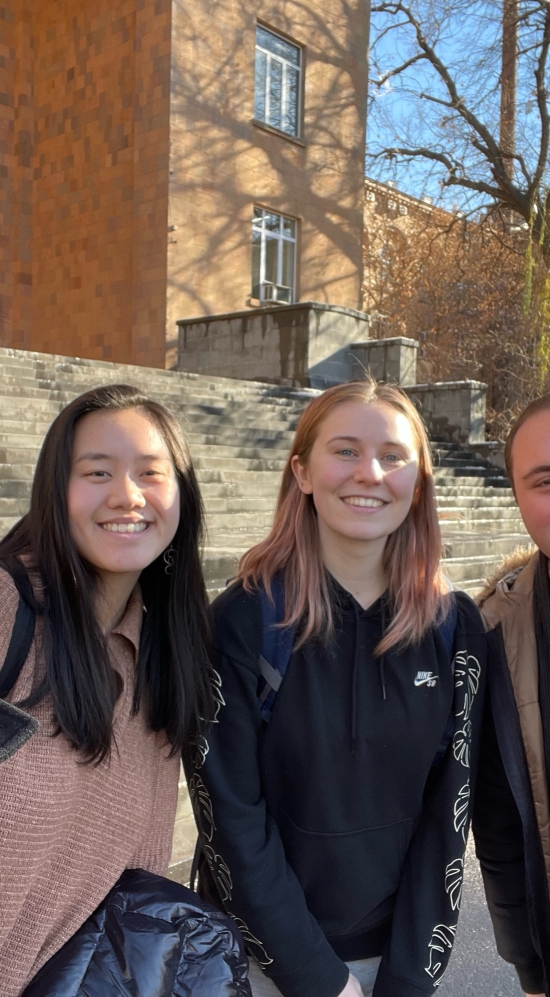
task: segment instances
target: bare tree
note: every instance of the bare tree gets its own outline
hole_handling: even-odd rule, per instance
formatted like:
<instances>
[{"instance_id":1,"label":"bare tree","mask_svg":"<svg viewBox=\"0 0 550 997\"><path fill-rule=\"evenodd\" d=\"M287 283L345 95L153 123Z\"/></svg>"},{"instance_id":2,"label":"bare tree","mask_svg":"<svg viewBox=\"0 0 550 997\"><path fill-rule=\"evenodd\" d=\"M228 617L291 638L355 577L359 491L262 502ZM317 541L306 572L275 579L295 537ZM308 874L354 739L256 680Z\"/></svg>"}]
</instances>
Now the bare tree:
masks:
<instances>
[{"instance_id":1,"label":"bare tree","mask_svg":"<svg viewBox=\"0 0 550 997\"><path fill-rule=\"evenodd\" d=\"M533 329L533 317L523 310L524 258L527 233L521 230L502 238L492 219L475 222L370 180L366 184L363 306L371 315L379 316L378 329L382 335L407 335L420 341L419 380L424 381L473 379L488 383L488 431L493 438L504 438L509 425L528 401L538 393L537 360L537 339Z\"/></svg>"},{"instance_id":2,"label":"bare tree","mask_svg":"<svg viewBox=\"0 0 550 997\"><path fill-rule=\"evenodd\" d=\"M550 135L548 60L550 45L550 0L374 0L372 28L369 175L388 176L388 161L398 169L413 165L417 180L420 173L433 180L435 173L443 191L455 190L459 207L468 212L486 212L498 206L509 220L512 212L531 230L534 258L541 257L546 271L550 268L550 200L548 159Z\"/></svg>"},{"instance_id":3,"label":"bare tree","mask_svg":"<svg viewBox=\"0 0 550 997\"><path fill-rule=\"evenodd\" d=\"M371 177L397 179L401 187L417 189L423 184L446 206L454 210L456 223L466 232L470 218L478 224L474 241L482 239L479 251L484 262L476 277L475 254L469 256L470 277L455 296L456 316L462 316L471 377L476 367L490 384L495 373L494 408L496 422L506 420L528 395L550 388L550 113L549 100L550 0L375 0L373 8L368 164ZM506 302L497 321L487 321L491 309L464 324L464 310L481 296L485 301ZM464 356L457 327L452 357ZM511 382L521 369L523 386L518 394ZM434 358L438 348L434 339L430 355ZM481 272L492 273L490 286Z\"/></svg>"}]
</instances>

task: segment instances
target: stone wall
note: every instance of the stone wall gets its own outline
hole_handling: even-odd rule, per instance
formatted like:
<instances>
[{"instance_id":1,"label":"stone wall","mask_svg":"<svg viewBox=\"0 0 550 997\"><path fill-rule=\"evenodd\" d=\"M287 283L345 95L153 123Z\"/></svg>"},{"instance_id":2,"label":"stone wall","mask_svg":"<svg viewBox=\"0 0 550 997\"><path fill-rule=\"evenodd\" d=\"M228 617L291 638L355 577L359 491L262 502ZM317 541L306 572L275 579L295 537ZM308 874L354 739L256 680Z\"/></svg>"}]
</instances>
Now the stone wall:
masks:
<instances>
[{"instance_id":1,"label":"stone wall","mask_svg":"<svg viewBox=\"0 0 550 997\"><path fill-rule=\"evenodd\" d=\"M485 428L487 384L475 381L459 381L417 385L406 388L407 393L415 403L422 415L430 435L434 439L466 445L485 441Z\"/></svg>"},{"instance_id":2,"label":"stone wall","mask_svg":"<svg viewBox=\"0 0 550 997\"><path fill-rule=\"evenodd\" d=\"M350 380L353 360L350 344L359 336L368 335L368 320L361 312L313 302L305 302L292 306L267 307L179 322L178 369L192 372L321 388Z\"/></svg>"},{"instance_id":3,"label":"stone wall","mask_svg":"<svg viewBox=\"0 0 550 997\"><path fill-rule=\"evenodd\" d=\"M163 366L166 301L166 234L168 201L169 95L172 0L0 0L0 248L1 342L6 345L152 365Z\"/></svg>"},{"instance_id":4,"label":"stone wall","mask_svg":"<svg viewBox=\"0 0 550 997\"><path fill-rule=\"evenodd\" d=\"M412 339L404 337L393 337L384 339L374 339L364 342L356 342L350 347L353 355L352 379L360 380L367 371L377 380L392 381L404 387L416 384L417 370L418 342Z\"/></svg>"}]
</instances>

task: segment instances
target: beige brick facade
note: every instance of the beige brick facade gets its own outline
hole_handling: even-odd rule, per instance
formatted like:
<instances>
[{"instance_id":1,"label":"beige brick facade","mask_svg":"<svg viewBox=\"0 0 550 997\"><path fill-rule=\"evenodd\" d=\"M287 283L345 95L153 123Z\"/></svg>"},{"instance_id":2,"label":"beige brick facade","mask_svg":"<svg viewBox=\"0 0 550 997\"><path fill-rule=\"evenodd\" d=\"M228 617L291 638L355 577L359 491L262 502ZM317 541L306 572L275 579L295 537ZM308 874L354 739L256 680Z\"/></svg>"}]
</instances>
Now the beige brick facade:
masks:
<instances>
[{"instance_id":1,"label":"beige brick facade","mask_svg":"<svg viewBox=\"0 0 550 997\"><path fill-rule=\"evenodd\" d=\"M169 246L167 338L177 319L244 309L251 301L251 227L254 204L298 219L297 300L316 300L355 309L361 306L361 251L367 71L368 6L365 0L327 0L305 4L288 0L255 3L223 0L193 4L175 0L173 10L170 223L178 227ZM304 77L301 139L297 141L254 124L254 62L256 26L259 22L304 47Z\"/></svg>"},{"instance_id":2,"label":"beige brick facade","mask_svg":"<svg viewBox=\"0 0 550 997\"><path fill-rule=\"evenodd\" d=\"M177 319L249 307L251 287L251 223L254 204L289 215L298 220L297 298L360 308L363 162L366 103L368 0L332 0L304 5L293 0L215 0L0 0L0 341L2 345L158 366L166 363L165 338L175 340ZM255 37L257 19L304 47L303 128L298 141L252 123Z\"/></svg>"}]
</instances>

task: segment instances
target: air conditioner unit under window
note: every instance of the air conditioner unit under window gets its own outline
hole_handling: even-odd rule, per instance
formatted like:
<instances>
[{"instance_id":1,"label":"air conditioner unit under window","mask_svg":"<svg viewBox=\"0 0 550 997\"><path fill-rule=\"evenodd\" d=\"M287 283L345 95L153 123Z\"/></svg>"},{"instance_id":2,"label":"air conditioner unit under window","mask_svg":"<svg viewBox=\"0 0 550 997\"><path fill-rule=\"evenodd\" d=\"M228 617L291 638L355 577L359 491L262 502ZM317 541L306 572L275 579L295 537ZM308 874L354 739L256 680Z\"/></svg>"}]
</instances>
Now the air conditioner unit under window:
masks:
<instances>
[{"instance_id":1,"label":"air conditioner unit under window","mask_svg":"<svg viewBox=\"0 0 550 997\"><path fill-rule=\"evenodd\" d=\"M292 288L287 286L270 283L263 283L260 288L262 301L267 301L292 304Z\"/></svg>"}]
</instances>

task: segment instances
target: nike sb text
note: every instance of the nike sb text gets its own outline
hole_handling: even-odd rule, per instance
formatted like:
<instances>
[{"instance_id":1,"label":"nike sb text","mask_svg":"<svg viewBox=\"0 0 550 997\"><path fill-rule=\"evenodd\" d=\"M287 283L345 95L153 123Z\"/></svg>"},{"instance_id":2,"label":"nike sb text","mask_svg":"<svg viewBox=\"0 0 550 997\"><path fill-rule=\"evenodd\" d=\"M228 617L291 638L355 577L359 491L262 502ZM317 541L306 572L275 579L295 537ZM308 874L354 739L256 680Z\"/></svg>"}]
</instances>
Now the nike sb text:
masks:
<instances>
[{"instance_id":1,"label":"nike sb text","mask_svg":"<svg viewBox=\"0 0 550 997\"><path fill-rule=\"evenodd\" d=\"M414 680L414 685L417 687L422 685L426 685L429 687L435 687L438 676L430 671L418 671L418 672Z\"/></svg>"}]
</instances>

